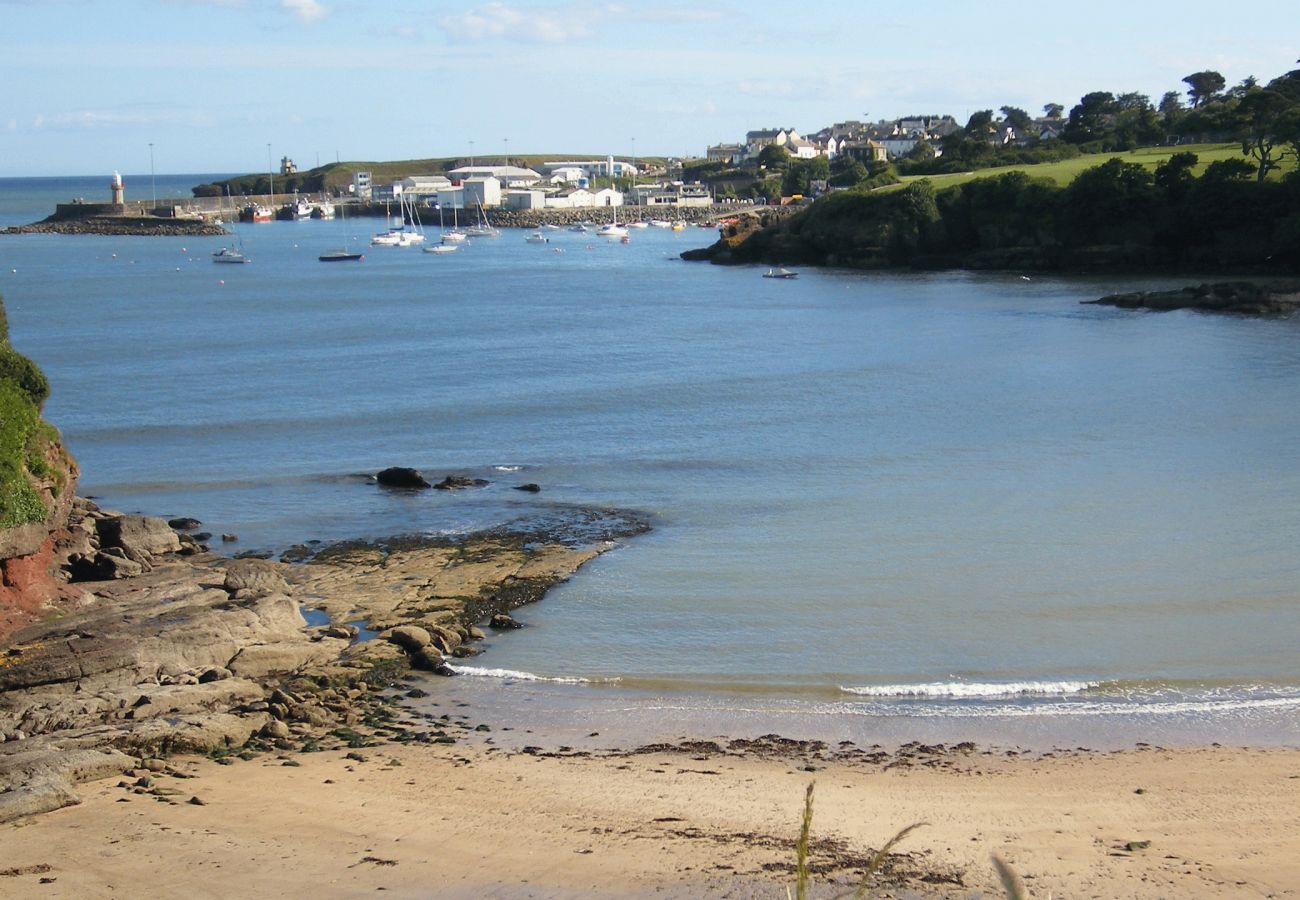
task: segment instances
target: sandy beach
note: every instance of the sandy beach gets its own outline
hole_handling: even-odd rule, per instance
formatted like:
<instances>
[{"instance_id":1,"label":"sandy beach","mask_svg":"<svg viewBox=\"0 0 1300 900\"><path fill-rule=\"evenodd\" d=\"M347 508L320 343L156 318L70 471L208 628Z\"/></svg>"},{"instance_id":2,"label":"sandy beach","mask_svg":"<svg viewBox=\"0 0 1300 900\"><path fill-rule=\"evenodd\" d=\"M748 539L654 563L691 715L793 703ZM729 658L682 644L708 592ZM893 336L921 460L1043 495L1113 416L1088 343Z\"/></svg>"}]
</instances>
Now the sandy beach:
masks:
<instances>
[{"instance_id":1,"label":"sandy beach","mask_svg":"<svg viewBox=\"0 0 1300 900\"><path fill-rule=\"evenodd\" d=\"M1015 757L976 750L890 754L855 753L827 763L797 749L752 748L739 752L693 747L591 756L498 750L481 742L444 746L385 745L344 752L268 753L226 765L196 757L172 759L172 774L143 771L82 786L83 804L5 826L0 895L17 897L312 896L481 897L784 897L793 884L794 851L806 785L815 782L813 896L831 896L855 884L865 859L905 824L927 822L898 845L871 896L1002 896L989 855L997 853L1020 875L1030 897L1286 897L1300 892L1300 750L1211 748Z\"/></svg>"}]
</instances>

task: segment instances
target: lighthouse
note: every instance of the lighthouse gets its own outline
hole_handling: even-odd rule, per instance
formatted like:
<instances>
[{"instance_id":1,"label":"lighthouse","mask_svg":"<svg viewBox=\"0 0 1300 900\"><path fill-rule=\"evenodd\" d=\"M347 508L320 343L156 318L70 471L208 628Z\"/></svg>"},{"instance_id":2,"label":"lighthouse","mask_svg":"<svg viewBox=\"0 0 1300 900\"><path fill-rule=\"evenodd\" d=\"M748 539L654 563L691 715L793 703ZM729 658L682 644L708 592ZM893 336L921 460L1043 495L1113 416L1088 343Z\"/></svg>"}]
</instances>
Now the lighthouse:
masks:
<instances>
[{"instance_id":1,"label":"lighthouse","mask_svg":"<svg viewBox=\"0 0 1300 900\"><path fill-rule=\"evenodd\" d=\"M115 171L110 179L111 199L112 204L120 206L124 205L124 185L122 177L119 173Z\"/></svg>"}]
</instances>

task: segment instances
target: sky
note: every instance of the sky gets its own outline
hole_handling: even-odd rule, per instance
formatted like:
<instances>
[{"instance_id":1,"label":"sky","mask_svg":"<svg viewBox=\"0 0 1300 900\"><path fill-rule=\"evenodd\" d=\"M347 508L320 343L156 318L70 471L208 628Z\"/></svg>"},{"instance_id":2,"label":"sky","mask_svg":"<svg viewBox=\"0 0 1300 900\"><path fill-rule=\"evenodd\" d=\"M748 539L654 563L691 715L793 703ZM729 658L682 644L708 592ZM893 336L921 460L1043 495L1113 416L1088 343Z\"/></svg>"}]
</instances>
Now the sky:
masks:
<instances>
[{"instance_id":1,"label":"sky","mask_svg":"<svg viewBox=\"0 0 1300 900\"><path fill-rule=\"evenodd\" d=\"M702 156L708 144L741 142L746 130L790 126L805 134L838 121L949 113L963 122L975 110L1011 105L1038 114L1047 102L1071 107L1088 91L1141 92L1157 101L1193 71L1216 69L1232 84L1252 75L1264 82L1295 67L1300 54L1300 3L1238 8L1200 0L1093 0L1089 3L847 0L588 1L584 0L110 0L0 0L0 29L8 38L0 62L0 177L109 173L258 173L287 154L303 169L331 161L389 160L454 156L487 160L508 154Z\"/></svg>"}]
</instances>

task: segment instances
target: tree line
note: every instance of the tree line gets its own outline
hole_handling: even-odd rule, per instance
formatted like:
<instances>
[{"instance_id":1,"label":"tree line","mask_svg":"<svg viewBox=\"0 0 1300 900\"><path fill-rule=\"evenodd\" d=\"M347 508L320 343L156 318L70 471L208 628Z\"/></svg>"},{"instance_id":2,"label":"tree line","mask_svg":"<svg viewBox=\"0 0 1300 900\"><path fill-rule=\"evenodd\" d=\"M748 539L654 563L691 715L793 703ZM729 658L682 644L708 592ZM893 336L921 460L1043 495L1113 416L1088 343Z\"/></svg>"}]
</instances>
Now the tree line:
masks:
<instances>
[{"instance_id":1,"label":"tree line","mask_svg":"<svg viewBox=\"0 0 1300 900\"><path fill-rule=\"evenodd\" d=\"M1152 170L1117 158L1083 172L1066 187L1020 172L973 180L939 191L925 178L893 191L847 190L833 193L731 248L725 240L714 247L713 257L722 261L756 261L876 267L956 267L1076 271L1097 270L1300 271L1300 174L1293 172L1280 179L1258 180L1256 164L1244 158L1213 161L1198 178L1194 173L1199 161L1194 153L1182 151Z\"/></svg>"}]
</instances>

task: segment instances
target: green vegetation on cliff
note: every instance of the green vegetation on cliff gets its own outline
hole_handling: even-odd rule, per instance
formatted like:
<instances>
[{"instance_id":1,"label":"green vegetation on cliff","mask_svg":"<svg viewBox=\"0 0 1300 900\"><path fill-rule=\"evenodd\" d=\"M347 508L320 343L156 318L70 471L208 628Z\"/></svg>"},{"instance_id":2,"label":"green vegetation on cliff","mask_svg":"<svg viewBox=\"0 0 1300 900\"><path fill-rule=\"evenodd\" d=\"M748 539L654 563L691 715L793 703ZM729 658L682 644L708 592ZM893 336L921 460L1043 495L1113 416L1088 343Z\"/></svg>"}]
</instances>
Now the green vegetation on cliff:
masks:
<instances>
[{"instance_id":1,"label":"green vegetation on cliff","mask_svg":"<svg viewBox=\"0 0 1300 900\"><path fill-rule=\"evenodd\" d=\"M58 442L57 432L40 418L40 409L49 392L49 383L34 362L13 349L9 342L2 297L0 299L0 529L43 520L49 512L35 484L35 480L54 479L56 490L60 488L58 474L51 469L50 457Z\"/></svg>"},{"instance_id":2,"label":"green vegetation on cliff","mask_svg":"<svg viewBox=\"0 0 1300 900\"><path fill-rule=\"evenodd\" d=\"M1173 154L1152 169L1116 158L1082 172L1065 186L1021 172L971 180L940 190L926 179L874 192L858 188L834 193L745 239L730 234L707 252L690 255L728 262L806 263L868 268L900 266L1062 270L1127 269L1131 270L1294 271L1300 268L1300 173L1257 181L1254 165L1239 158L1213 160L1197 177L1201 162L1193 152Z\"/></svg>"}]
</instances>

